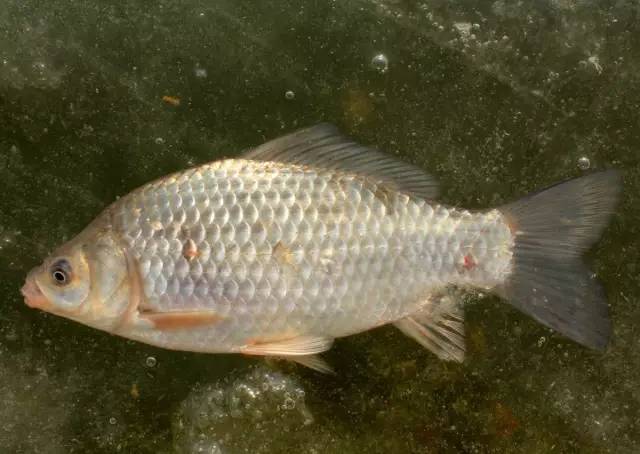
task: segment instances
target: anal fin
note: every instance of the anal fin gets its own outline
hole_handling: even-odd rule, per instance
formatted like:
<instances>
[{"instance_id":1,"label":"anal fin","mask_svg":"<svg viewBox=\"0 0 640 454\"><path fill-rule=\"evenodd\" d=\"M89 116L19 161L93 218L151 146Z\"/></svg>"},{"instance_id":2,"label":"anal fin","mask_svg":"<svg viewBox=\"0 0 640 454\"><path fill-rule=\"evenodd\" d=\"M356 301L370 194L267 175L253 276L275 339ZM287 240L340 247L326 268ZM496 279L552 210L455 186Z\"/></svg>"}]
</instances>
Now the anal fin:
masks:
<instances>
[{"instance_id":1,"label":"anal fin","mask_svg":"<svg viewBox=\"0 0 640 454\"><path fill-rule=\"evenodd\" d=\"M447 294L436 297L431 297L427 303L417 312L393 323L399 330L419 343L443 360L463 362L465 354L464 325L464 317L461 305L460 295Z\"/></svg>"}]
</instances>

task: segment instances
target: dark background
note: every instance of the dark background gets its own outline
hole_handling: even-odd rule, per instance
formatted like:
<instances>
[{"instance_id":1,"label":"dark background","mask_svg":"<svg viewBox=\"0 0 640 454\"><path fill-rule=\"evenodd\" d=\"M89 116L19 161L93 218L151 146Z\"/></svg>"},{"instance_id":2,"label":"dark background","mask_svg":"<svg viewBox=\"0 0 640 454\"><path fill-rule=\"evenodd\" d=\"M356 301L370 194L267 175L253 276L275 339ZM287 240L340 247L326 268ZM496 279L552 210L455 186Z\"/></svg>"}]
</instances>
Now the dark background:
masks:
<instances>
[{"instance_id":1,"label":"dark background","mask_svg":"<svg viewBox=\"0 0 640 454\"><path fill-rule=\"evenodd\" d=\"M640 173L640 10L636 2L548 0L534 2L407 0L300 1L178 0L141 1L5 0L0 11L0 335L0 451L20 453L114 452L165 453L520 452L628 453L640 450L640 327L638 237ZM321 121L333 122L350 135L424 167L442 181L444 202L475 209L498 205L555 182L584 173L587 159L590 169L617 168L625 170L623 200L606 234L587 259L608 290L615 335L606 354L594 353L555 335L493 297L473 297L467 307L468 359L461 365L444 363L390 327L338 341L327 357L339 373L332 378L279 362L267 366L241 357L170 352L131 342L26 308L19 293L25 274L54 247L75 234L117 196L166 173L235 153L279 135ZM377 54L384 54L389 66L371 64ZM164 95L180 99L178 107L162 101Z\"/></svg>"}]
</instances>

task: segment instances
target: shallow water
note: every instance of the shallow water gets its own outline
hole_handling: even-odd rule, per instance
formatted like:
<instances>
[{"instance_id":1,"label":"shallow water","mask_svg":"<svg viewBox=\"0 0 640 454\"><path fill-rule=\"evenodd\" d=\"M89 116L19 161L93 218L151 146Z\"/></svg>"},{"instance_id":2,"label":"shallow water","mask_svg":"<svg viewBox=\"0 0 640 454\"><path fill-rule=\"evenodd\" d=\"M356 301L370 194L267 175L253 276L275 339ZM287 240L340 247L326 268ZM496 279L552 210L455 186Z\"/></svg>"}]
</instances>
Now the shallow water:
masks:
<instances>
[{"instance_id":1,"label":"shallow water","mask_svg":"<svg viewBox=\"0 0 640 454\"><path fill-rule=\"evenodd\" d=\"M275 2L188 0L133 1L5 0L0 16L0 208L0 426L0 451L17 453L118 452L202 453L273 452L536 452L626 453L640 450L640 336L639 224L640 152L640 8L633 2L547 0L539 2L406 0L315 2L287 0ZM608 231L588 259L607 288L615 333L606 354L591 352L556 335L492 297L472 298L467 305L468 358L463 365L444 363L390 327L340 340L326 356L339 373L333 378L281 362L269 363L232 356L177 353L130 342L25 307L18 291L26 272L54 247L75 234L107 204L137 186L169 172L234 153L288 131L321 121L331 121L359 140L397 154L437 175L444 185L443 201L471 208L494 206L549 184L593 169L624 168L624 197Z\"/></svg>"}]
</instances>

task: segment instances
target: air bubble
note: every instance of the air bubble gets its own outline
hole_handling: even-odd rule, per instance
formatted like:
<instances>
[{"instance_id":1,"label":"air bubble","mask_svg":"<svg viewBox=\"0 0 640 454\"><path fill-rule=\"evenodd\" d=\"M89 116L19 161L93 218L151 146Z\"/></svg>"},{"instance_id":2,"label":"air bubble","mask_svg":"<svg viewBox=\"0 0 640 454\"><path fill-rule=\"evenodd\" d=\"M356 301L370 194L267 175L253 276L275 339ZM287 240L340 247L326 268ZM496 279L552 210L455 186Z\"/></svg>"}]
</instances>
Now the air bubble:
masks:
<instances>
[{"instance_id":1,"label":"air bubble","mask_svg":"<svg viewBox=\"0 0 640 454\"><path fill-rule=\"evenodd\" d=\"M1 250L8 246L11 246L13 242L13 237L8 234L0 236L0 250Z\"/></svg>"},{"instance_id":2,"label":"air bubble","mask_svg":"<svg viewBox=\"0 0 640 454\"><path fill-rule=\"evenodd\" d=\"M289 100L293 100L295 97L295 93L293 91L289 90L285 92L285 99Z\"/></svg>"},{"instance_id":3,"label":"air bubble","mask_svg":"<svg viewBox=\"0 0 640 454\"><path fill-rule=\"evenodd\" d=\"M381 73L386 73L388 69L389 65L389 62L387 56L381 53L382 54L379 54L375 55L371 61L371 66L377 71Z\"/></svg>"},{"instance_id":4,"label":"air bubble","mask_svg":"<svg viewBox=\"0 0 640 454\"><path fill-rule=\"evenodd\" d=\"M283 405L283 409L288 410L292 410L295 408L296 404L294 399L290 397L286 397L284 400Z\"/></svg>"},{"instance_id":5,"label":"air bubble","mask_svg":"<svg viewBox=\"0 0 640 454\"><path fill-rule=\"evenodd\" d=\"M198 65L197 64L194 70L194 73L197 78L207 78L208 74L207 70L205 68L201 67Z\"/></svg>"},{"instance_id":6,"label":"air bubble","mask_svg":"<svg viewBox=\"0 0 640 454\"><path fill-rule=\"evenodd\" d=\"M226 379L220 383L195 388L182 403L174 419L176 430L174 442L180 452L199 452L193 448L205 445L218 447L224 442L226 452L255 452L248 446L259 446L264 447L259 451L272 452L276 445L280 446L288 440L291 434L314 422L313 416L305 404L305 391L297 381L285 375L261 367L235 379ZM252 427L257 430L247 432L246 427Z\"/></svg>"},{"instance_id":7,"label":"air bubble","mask_svg":"<svg viewBox=\"0 0 640 454\"><path fill-rule=\"evenodd\" d=\"M578 159L578 165L579 169L584 170L588 170L590 167L590 159L584 156Z\"/></svg>"},{"instance_id":8,"label":"air bubble","mask_svg":"<svg viewBox=\"0 0 640 454\"><path fill-rule=\"evenodd\" d=\"M111 425L115 425L117 423L117 419L115 417L111 417L110 419L109 417L109 424Z\"/></svg>"},{"instance_id":9,"label":"air bubble","mask_svg":"<svg viewBox=\"0 0 640 454\"><path fill-rule=\"evenodd\" d=\"M157 365L157 361L155 357L151 356L149 356L148 358L147 356L145 363L147 367L152 368L156 366Z\"/></svg>"},{"instance_id":10,"label":"air bubble","mask_svg":"<svg viewBox=\"0 0 640 454\"><path fill-rule=\"evenodd\" d=\"M160 137L156 137L154 141L157 145L161 145L165 143L165 142L164 138Z\"/></svg>"}]
</instances>

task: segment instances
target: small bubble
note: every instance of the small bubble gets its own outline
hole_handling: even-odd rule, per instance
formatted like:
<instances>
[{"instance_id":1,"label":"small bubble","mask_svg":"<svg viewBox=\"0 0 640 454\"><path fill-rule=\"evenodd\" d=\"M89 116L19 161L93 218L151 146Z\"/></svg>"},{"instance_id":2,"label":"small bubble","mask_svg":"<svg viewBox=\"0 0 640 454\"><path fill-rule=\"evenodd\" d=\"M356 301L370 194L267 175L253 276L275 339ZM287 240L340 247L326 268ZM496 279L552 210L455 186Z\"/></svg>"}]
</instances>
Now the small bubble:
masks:
<instances>
[{"instance_id":1,"label":"small bubble","mask_svg":"<svg viewBox=\"0 0 640 454\"><path fill-rule=\"evenodd\" d=\"M117 423L117 419L115 417L111 417L109 420L109 424L111 425L115 425Z\"/></svg>"},{"instance_id":2,"label":"small bubble","mask_svg":"<svg viewBox=\"0 0 640 454\"><path fill-rule=\"evenodd\" d=\"M285 99L289 100L293 100L295 97L295 93L293 91L289 90L285 92Z\"/></svg>"},{"instance_id":3,"label":"small bubble","mask_svg":"<svg viewBox=\"0 0 640 454\"><path fill-rule=\"evenodd\" d=\"M588 170L590 167L590 162L589 158L583 156L578 159L578 165L579 169L584 170Z\"/></svg>"},{"instance_id":4,"label":"small bubble","mask_svg":"<svg viewBox=\"0 0 640 454\"><path fill-rule=\"evenodd\" d=\"M194 70L194 73L197 78L207 78L208 74L207 70L197 65Z\"/></svg>"},{"instance_id":5,"label":"small bubble","mask_svg":"<svg viewBox=\"0 0 640 454\"><path fill-rule=\"evenodd\" d=\"M151 356L149 356L148 358L147 356L145 363L147 367L152 368L156 366L157 365L157 361L155 357Z\"/></svg>"},{"instance_id":6,"label":"small bubble","mask_svg":"<svg viewBox=\"0 0 640 454\"><path fill-rule=\"evenodd\" d=\"M165 142L164 138L160 137L156 137L154 141L157 145L161 145L165 143Z\"/></svg>"},{"instance_id":7,"label":"small bubble","mask_svg":"<svg viewBox=\"0 0 640 454\"><path fill-rule=\"evenodd\" d=\"M546 338L544 337L540 337L537 343L538 347L542 347L545 342L546 342Z\"/></svg>"},{"instance_id":8,"label":"small bubble","mask_svg":"<svg viewBox=\"0 0 640 454\"><path fill-rule=\"evenodd\" d=\"M289 397L284 398L283 407L286 410L291 410L295 408L296 404L293 398Z\"/></svg>"},{"instance_id":9,"label":"small bubble","mask_svg":"<svg viewBox=\"0 0 640 454\"><path fill-rule=\"evenodd\" d=\"M381 73L385 73L388 69L389 63L387 56L383 54L378 54L371 59L371 64L374 69Z\"/></svg>"}]
</instances>

